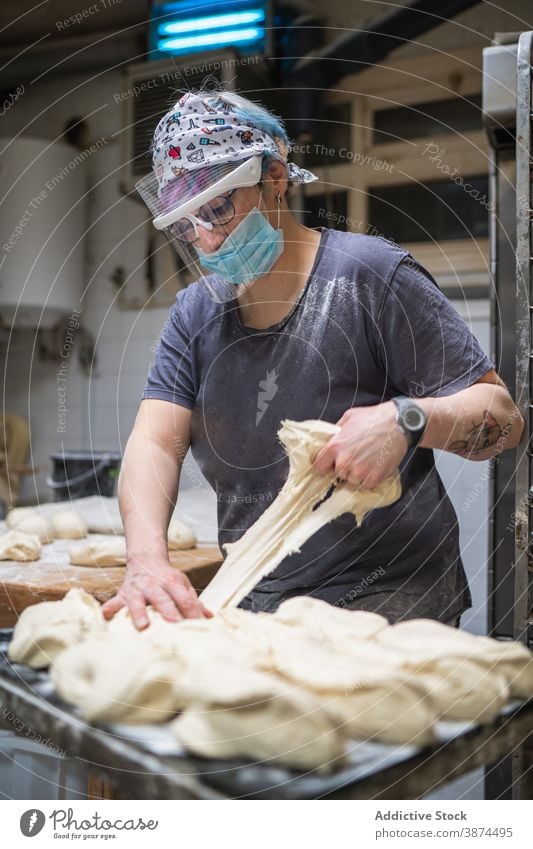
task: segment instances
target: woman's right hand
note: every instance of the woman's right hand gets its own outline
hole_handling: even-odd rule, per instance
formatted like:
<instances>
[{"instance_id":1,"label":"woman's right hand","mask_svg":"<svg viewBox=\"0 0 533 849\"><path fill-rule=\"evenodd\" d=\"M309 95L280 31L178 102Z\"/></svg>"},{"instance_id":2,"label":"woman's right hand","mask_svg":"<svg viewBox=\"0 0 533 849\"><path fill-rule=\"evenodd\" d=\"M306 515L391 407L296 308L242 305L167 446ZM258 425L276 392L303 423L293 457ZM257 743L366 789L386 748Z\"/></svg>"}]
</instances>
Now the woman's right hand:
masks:
<instances>
[{"instance_id":1,"label":"woman's right hand","mask_svg":"<svg viewBox=\"0 0 533 849\"><path fill-rule=\"evenodd\" d=\"M152 560L147 566L145 558L142 563L133 559L128 561L125 579L115 596L107 601L102 608L105 619L109 619L123 607L127 607L136 629L143 629L149 625L149 621L146 609L148 603L168 621L173 622L183 619L210 618L214 615L204 607L186 574L173 567L168 560Z\"/></svg>"}]
</instances>

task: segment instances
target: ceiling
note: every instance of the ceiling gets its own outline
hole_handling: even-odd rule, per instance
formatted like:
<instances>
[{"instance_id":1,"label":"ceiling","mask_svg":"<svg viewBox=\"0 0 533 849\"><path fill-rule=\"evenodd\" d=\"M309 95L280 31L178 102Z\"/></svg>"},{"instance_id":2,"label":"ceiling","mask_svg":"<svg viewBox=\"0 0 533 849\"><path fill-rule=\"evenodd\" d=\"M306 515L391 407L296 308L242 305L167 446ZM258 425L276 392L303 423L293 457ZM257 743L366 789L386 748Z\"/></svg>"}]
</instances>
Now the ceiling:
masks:
<instances>
[{"instance_id":1,"label":"ceiling","mask_svg":"<svg viewBox=\"0 0 533 849\"><path fill-rule=\"evenodd\" d=\"M80 72L109 64L110 58L115 61L141 60L146 47L147 24L149 17L150 0L67 0L0 0L0 66L2 70L0 87L2 91L9 91L15 86L28 81L59 63L62 74ZM86 13L80 20L73 19L76 13Z\"/></svg>"},{"instance_id":2,"label":"ceiling","mask_svg":"<svg viewBox=\"0 0 533 849\"><path fill-rule=\"evenodd\" d=\"M148 20L150 0L91 0L55 0L34 1L30 0L3 0L0 4L0 47L5 48L33 43L37 39L49 33L48 38L52 39L64 36L81 36L100 31L125 28L141 24ZM62 28L64 22L77 13L92 7L93 11L79 22L70 22Z\"/></svg>"}]
</instances>

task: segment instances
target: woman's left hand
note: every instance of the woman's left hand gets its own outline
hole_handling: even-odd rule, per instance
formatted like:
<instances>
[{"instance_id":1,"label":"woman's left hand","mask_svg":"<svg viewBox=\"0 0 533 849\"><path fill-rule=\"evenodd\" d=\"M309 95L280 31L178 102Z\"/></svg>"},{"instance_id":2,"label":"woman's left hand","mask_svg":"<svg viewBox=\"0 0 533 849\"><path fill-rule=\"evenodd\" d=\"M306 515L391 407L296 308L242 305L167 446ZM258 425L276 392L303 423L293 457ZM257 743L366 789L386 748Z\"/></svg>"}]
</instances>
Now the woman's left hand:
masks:
<instances>
[{"instance_id":1,"label":"woman's left hand","mask_svg":"<svg viewBox=\"0 0 533 849\"><path fill-rule=\"evenodd\" d=\"M342 429L320 451L314 461L313 465L318 474L333 473L340 479L366 489L372 489L397 470L408 449L408 439L396 421L396 405L390 401L375 406L351 408L344 413L337 423Z\"/></svg>"}]
</instances>

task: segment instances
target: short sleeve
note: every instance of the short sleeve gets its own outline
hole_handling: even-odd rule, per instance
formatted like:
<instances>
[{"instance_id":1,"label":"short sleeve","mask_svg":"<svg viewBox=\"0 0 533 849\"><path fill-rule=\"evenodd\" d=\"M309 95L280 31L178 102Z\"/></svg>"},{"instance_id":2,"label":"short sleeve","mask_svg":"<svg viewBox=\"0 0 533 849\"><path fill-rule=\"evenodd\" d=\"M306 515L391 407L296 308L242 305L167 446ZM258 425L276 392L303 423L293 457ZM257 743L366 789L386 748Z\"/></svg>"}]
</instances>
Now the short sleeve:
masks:
<instances>
[{"instance_id":1,"label":"short sleeve","mask_svg":"<svg viewBox=\"0 0 533 849\"><path fill-rule=\"evenodd\" d=\"M196 391L194 377L192 346L190 333L186 330L178 295L178 300L174 305L161 332L156 348L154 361L149 371L146 384L142 394L142 399L156 399L169 401L191 409L194 405L196 398Z\"/></svg>"},{"instance_id":2,"label":"short sleeve","mask_svg":"<svg viewBox=\"0 0 533 849\"><path fill-rule=\"evenodd\" d=\"M451 395L473 384L493 367L468 327L442 292L433 277L409 255L399 263L385 292L379 315L377 330L379 336L378 345L390 393L412 397L439 396Z\"/></svg>"}]
</instances>

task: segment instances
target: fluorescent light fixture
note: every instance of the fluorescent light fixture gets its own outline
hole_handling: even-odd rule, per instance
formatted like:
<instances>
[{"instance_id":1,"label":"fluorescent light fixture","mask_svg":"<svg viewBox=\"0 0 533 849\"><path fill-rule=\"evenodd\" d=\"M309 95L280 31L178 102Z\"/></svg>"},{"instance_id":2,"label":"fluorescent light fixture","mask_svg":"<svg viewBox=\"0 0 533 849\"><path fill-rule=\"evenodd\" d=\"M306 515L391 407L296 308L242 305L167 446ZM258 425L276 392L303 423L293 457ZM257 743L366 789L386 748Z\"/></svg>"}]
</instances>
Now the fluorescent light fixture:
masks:
<instances>
[{"instance_id":1,"label":"fluorescent light fixture","mask_svg":"<svg viewBox=\"0 0 533 849\"><path fill-rule=\"evenodd\" d=\"M158 29L160 35L174 35L211 29L235 27L242 25L253 24L263 22L265 17L265 12L261 9L254 10L215 15L165 23L160 25Z\"/></svg>"},{"instance_id":2,"label":"fluorescent light fixture","mask_svg":"<svg viewBox=\"0 0 533 849\"><path fill-rule=\"evenodd\" d=\"M209 47L230 44L240 44L247 42L258 40L264 36L264 28L249 28L239 30L221 31L180 38L162 39L158 40L157 49L162 52L167 51L177 51L203 47Z\"/></svg>"}]
</instances>

